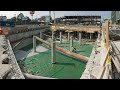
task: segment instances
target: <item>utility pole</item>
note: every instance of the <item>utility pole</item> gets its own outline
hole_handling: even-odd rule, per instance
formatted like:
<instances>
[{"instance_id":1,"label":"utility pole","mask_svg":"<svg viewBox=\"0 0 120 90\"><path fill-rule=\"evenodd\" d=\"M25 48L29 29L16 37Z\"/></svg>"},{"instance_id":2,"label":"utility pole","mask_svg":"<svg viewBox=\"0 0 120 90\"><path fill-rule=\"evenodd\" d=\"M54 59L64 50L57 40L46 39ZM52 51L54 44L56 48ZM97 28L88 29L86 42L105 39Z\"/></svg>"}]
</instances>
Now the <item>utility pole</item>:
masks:
<instances>
[{"instance_id":1,"label":"utility pole","mask_svg":"<svg viewBox=\"0 0 120 90\"><path fill-rule=\"evenodd\" d=\"M54 25L55 23L55 10L54 12Z\"/></svg>"},{"instance_id":2,"label":"utility pole","mask_svg":"<svg viewBox=\"0 0 120 90\"><path fill-rule=\"evenodd\" d=\"M49 11L50 22L51 24L51 11Z\"/></svg>"},{"instance_id":3,"label":"utility pole","mask_svg":"<svg viewBox=\"0 0 120 90\"><path fill-rule=\"evenodd\" d=\"M21 26L22 24L22 16L21 18L20 22L21 20ZM21 15L21 10L20 13Z\"/></svg>"},{"instance_id":4,"label":"utility pole","mask_svg":"<svg viewBox=\"0 0 120 90\"><path fill-rule=\"evenodd\" d=\"M16 14L14 14L15 20L16 22Z\"/></svg>"}]
</instances>

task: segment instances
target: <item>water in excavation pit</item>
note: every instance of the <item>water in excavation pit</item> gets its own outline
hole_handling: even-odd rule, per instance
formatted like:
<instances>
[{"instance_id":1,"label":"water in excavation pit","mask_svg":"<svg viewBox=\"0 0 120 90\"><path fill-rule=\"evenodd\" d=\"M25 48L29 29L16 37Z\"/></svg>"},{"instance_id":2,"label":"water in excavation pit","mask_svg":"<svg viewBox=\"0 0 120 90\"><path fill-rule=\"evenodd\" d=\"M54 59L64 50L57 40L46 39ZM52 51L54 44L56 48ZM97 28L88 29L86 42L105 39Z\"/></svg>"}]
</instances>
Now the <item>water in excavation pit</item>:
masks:
<instances>
[{"instance_id":1,"label":"water in excavation pit","mask_svg":"<svg viewBox=\"0 0 120 90\"><path fill-rule=\"evenodd\" d=\"M37 50L36 48L37 52L35 54L33 51L33 45L31 44L21 49L23 51L26 53L27 53L26 56L22 62L22 64L18 62L23 72L28 72L34 75L38 75L42 76L55 78L62 79L80 79L80 78L82 74L85 69L85 67L86 63L79 61L79 60L67 55L61 53L57 51L56 52L56 64L52 64L51 55L51 48L50 48L46 45L37 41ZM74 42L74 46L76 49L77 53L84 55L88 57L89 57L92 51L93 46L91 45L84 45L80 46L79 43L80 42ZM66 41L65 40L63 44L61 44L58 42L56 42L56 45L66 49L68 50L70 49L69 45L70 44ZM51 42L51 40L49 39L46 41ZM24 64L24 69L23 67Z\"/></svg>"}]
</instances>

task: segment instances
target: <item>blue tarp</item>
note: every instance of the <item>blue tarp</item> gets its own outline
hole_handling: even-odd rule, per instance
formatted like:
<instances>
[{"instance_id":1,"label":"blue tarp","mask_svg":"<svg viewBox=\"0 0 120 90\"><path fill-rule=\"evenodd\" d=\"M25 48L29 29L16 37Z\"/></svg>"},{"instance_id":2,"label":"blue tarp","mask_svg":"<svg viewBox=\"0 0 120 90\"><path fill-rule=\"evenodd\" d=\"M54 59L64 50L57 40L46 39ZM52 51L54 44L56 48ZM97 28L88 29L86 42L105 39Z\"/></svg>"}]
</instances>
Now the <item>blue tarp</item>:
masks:
<instances>
[{"instance_id":1,"label":"blue tarp","mask_svg":"<svg viewBox=\"0 0 120 90\"><path fill-rule=\"evenodd\" d=\"M15 22L11 21L0 21L0 26L5 26L14 27L15 26Z\"/></svg>"}]
</instances>

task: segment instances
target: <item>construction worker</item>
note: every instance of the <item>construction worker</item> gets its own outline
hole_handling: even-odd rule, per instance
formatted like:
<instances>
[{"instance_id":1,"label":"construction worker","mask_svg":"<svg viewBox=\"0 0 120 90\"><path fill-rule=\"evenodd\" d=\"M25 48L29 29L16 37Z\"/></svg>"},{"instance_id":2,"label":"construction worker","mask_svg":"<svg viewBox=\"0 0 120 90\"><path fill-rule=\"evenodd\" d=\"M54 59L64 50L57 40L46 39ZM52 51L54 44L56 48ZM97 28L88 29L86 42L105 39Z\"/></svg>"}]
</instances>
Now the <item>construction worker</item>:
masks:
<instances>
[{"instance_id":1,"label":"construction worker","mask_svg":"<svg viewBox=\"0 0 120 90\"><path fill-rule=\"evenodd\" d=\"M76 48L72 47L72 52L75 52L76 54Z\"/></svg>"}]
</instances>

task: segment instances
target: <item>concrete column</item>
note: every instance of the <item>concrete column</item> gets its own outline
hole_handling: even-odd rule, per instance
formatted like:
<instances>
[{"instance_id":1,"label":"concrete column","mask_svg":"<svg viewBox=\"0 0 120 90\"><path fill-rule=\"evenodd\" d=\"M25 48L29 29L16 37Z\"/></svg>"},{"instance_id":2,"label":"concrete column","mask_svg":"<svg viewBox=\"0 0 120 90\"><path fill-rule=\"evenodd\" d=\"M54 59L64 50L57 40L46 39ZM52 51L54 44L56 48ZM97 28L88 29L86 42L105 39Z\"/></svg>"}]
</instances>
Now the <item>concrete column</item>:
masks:
<instances>
[{"instance_id":1,"label":"concrete column","mask_svg":"<svg viewBox=\"0 0 120 90\"><path fill-rule=\"evenodd\" d=\"M82 36L81 38L81 32L79 32L79 42L81 46L82 42L82 38L81 40Z\"/></svg>"},{"instance_id":2,"label":"concrete column","mask_svg":"<svg viewBox=\"0 0 120 90\"><path fill-rule=\"evenodd\" d=\"M90 33L90 41L92 38L92 33Z\"/></svg>"},{"instance_id":3,"label":"concrete column","mask_svg":"<svg viewBox=\"0 0 120 90\"><path fill-rule=\"evenodd\" d=\"M36 51L36 39L37 38L33 37L33 49L35 53Z\"/></svg>"},{"instance_id":4,"label":"concrete column","mask_svg":"<svg viewBox=\"0 0 120 90\"><path fill-rule=\"evenodd\" d=\"M60 43L62 43L62 31L60 31Z\"/></svg>"},{"instance_id":5,"label":"concrete column","mask_svg":"<svg viewBox=\"0 0 120 90\"><path fill-rule=\"evenodd\" d=\"M98 33L98 39L100 39L100 33Z\"/></svg>"},{"instance_id":6,"label":"concrete column","mask_svg":"<svg viewBox=\"0 0 120 90\"><path fill-rule=\"evenodd\" d=\"M51 46L52 52L52 63L55 64L56 62L56 57L55 52L56 54L55 49L55 41L54 32L52 30L52 48Z\"/></svg>"},{"instance_id":7,"label":"concrete column","mask_svg":"<svg viewBox=\"0 0 120 90\"><path fill-rule=\"evenodd\" d=\"M70 41L70 32L68 32L68 41Z\"/></svg>"},{"instance_id":8,"label":"concrete column","mask_svg":"<svg viewBox=\"0 0 120 90\"><path fill-rule=\"evenodd\" d=\"M73 45L73 36L71 36L70 39L70 51L72 51Z\"/></svg>"},{"instance_id":9,"label":"concrete column","mask_svg":"<svg viewBox=\"0 0 120 90\"><path fill-rule=\"evenodd\" d=\"M42 40L42 32L40 30L40 37Z\"/></svg>"}]
</instances>

